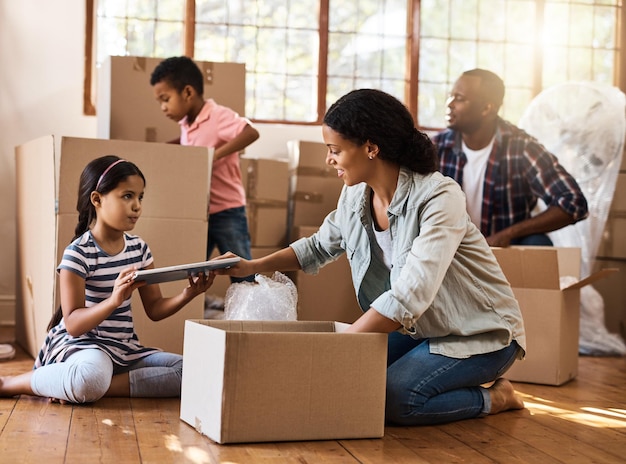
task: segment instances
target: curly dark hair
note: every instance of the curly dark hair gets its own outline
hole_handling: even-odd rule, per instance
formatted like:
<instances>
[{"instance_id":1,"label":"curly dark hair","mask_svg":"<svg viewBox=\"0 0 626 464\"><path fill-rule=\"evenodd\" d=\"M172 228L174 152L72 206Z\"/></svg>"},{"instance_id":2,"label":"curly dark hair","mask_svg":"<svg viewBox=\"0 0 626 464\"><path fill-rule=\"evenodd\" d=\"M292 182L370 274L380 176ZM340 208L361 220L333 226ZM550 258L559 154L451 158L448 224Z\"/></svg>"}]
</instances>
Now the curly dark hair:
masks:
<instances>
[{"instance_id":1,"label":"curly dark hair","mask_svg":"<svg viewBox=\"0 0 626 464\"><path fill-rule=\"evenodd\" d=\"M151 74L150 83L153 86L158 83L164 81L181 93L185 86L189 85L194 88L197 94L203 96L203 88L204 80L203 73L194 61L188 57L184 56L177 56L168 58L159 63Z\"/></svg>"},{"instance_id":2,"label":"curly dark hair","mask_svg":"<svg viewBox=\"0 0 626 464\"><path fill-rule=\"evenodd\" d=\"M421 174L427 174L438 170L437 156L433 143L427 135L416 128L412 117L406 106L394 97L382 91L374 89L358 89L348 93L335 102L328 110L324 118L323 123L346 139L358 145L362 145L369 141L379 147L379 158L391 161Z\"/></svg>"}]
</instances>

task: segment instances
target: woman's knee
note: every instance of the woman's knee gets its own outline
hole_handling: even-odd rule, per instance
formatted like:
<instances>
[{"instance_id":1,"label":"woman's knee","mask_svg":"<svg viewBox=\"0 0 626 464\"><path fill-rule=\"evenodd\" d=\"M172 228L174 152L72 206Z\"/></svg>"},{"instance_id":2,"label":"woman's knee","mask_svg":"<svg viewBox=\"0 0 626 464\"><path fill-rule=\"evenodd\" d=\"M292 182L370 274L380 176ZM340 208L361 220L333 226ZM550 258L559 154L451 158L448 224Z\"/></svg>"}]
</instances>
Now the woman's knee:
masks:
<instances>
[{"instance_id":1,"label":"woman's knee","mask_svg":"<svg viewBox=\"0 0 626 464\"><path fill-rule=\"evenodd\" d=\"M386 421L392 423L399 425L414 425L415 419L419 414L424 405L426 398L417 393L414 389L400 382L389 382L388 380L386 394L386 411L385 413Z\"/></svg>"}]
</instances>

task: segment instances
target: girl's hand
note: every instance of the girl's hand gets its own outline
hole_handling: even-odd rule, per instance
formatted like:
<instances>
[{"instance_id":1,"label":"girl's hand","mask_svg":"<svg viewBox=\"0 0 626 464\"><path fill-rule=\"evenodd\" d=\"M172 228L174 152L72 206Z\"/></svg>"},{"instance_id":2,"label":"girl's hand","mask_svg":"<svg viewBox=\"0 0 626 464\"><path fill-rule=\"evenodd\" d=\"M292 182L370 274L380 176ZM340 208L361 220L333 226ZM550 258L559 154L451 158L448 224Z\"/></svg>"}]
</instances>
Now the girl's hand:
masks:
<instances>
[{"instance_id":1,"label":"girl's hand","mask_svg":"<svg viewBox=\"0 0 626 464\"><path fill-rule=\"evenodd\" d=\"M196 276L189 276L188 280L189 284L184 291L190 293L193 297L206 292L212 285L216 275L214 271L209 271L208 275L204 273L201 273Z\"/></svg>"},{"instance_id":2,"label":"girl's hand","mask_svg":"<svg viewBox=\"0 0 626 464\"><path fill-rule=\"evenodd\" d=\"M129 298L134 290L139 287L145 285L145 282L137 282L133 280L133 275L136 270L136 267L130 267L121 271L115 281L113 289L110 298L115 307L119 307L125 300Z\"/></svg>"}]
</instances>

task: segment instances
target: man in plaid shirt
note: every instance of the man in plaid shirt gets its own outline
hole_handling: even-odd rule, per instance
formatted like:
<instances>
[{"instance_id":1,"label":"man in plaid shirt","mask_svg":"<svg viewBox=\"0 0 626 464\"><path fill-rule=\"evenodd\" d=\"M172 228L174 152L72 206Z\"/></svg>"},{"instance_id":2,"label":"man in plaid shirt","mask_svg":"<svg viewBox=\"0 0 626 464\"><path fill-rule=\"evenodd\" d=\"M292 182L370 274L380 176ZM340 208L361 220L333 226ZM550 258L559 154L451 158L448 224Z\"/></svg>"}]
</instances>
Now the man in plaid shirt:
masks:
<instances>
[{"instance_id":1,"label":"man in plaid shirt","mask_svg":"<svg viewBox=\"0 0 626 464\"><path fill-rule=\"evenodd\" d=\"M512 244L535 245L553 245L546 233L574 223L587 217L587 202L577 182L559 163L557 158L546 150L537 140L519 128L499 117L498 112L504 98L504 85L501 79L492 72L480 69L475 69L463 73L453 86L452 92L447 101L447 118L448 128L433 138L438 151L441 172L459 182L466 195L468 212L491 246L507 246ZM536 215L531 215L540 198L547 208Z\"/></svg>"}]
</instances>

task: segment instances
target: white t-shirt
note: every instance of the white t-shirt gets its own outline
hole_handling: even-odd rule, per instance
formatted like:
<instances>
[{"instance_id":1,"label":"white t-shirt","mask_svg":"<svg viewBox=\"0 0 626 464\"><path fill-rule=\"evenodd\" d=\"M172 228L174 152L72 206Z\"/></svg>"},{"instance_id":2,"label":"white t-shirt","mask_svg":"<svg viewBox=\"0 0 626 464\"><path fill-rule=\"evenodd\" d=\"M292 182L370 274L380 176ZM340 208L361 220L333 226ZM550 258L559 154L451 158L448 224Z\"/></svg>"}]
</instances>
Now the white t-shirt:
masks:
<instances>
[{"instance_id":1,"label":"white t-shirt","mask_svg":"<svg viewBox=\"0 0 626 464\"><path fill-rule=\"evenodd\" d=\"M483 196L483 188L485 176L486 165L494 143L495 135L486 147L479 150L470 150L463 141L462 146L462 151L467 156L467 161L463 168L463 177L462 188L466 195L467 209L473 223L480 228Z\"/></svg>"}]
</instances>

